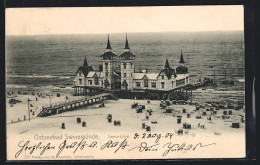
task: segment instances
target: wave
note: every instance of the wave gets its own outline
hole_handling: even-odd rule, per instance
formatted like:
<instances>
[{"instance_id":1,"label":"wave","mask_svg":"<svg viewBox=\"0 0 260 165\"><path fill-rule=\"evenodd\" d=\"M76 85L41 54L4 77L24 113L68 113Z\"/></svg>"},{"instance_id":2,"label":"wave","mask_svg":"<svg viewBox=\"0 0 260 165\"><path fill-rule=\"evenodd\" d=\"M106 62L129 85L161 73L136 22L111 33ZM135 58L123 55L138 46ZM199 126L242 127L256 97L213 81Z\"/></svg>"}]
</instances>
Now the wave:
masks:
<instances>
[{"instance_id":1,"label":"wave","mask_svg":"<svg viewBox=\"0 0 260 165\"><path fill-rule=\"evenodd\" d=\"M8 77L14 77L29 78L54 78L65 79L69 79L72 77L68 76L61 76L47 75L40 75L36 74L28 75L19 75L11 74L9 75L7 74Z\"/></svg>"},{"instance_id":2,"label":"wave","mask_svg":"<svg viewBox=\"0 0 260 165\"><path fill-rule=\"evenodd\" d=\"M241 82L245 82L245 79L237 79L237 81Z\"/></svg>"},{"instance_id":3,"label":"wave","mask_svg":"<svg viewBox=\"0 0 260 165\"><path fill-rule=\"evenodd\" d=\"M10 84L6 84L6 88L27 88L27 86L26 85L22 85Z\"/></svg>"}]
</instances>

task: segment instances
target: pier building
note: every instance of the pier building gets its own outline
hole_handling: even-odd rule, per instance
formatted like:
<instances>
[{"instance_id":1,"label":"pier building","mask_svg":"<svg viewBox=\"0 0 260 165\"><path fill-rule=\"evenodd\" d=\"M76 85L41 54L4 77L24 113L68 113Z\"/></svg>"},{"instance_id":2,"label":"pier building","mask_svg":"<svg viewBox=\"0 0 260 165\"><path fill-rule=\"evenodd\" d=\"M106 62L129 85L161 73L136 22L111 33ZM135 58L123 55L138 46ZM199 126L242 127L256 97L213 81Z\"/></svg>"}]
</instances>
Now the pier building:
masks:
<instances>
[{"instance_id":1,"label":"pier building","mask_svg":"<svg viewBox=\"0 0 260 165\"><path fill-rule=\"evenodd\" d=\"M152 73L146 70L144 71L137 71L135 67L135 63L136 55L131 52L127 36L126 37L124 49L122 54L118 56L112 50L110 43L109 36L108 36L106 48L103 54L100 56L102 64L100 65L98 70L94 70L92 66L89 66L86 57L84 60L83 65L79 67L76 73L74 81L74 95L92 95L106 91L112 92L119 97L128 98L138 98L161 99L175 99L188 98L191 94L188 68L185 64L182 50L180 56L179 64L175 69L171 67L167 57L164 66L160 71L156 73Z\"/></svg>"}]
</instances>

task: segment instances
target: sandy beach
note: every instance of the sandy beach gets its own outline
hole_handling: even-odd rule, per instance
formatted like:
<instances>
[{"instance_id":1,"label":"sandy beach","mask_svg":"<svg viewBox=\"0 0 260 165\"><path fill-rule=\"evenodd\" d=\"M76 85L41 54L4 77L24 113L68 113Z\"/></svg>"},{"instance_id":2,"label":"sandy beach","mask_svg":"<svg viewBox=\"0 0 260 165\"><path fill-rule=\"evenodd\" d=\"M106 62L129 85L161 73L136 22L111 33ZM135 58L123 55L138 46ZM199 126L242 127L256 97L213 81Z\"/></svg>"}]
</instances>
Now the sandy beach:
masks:
<instances>
[{"instance_id":1,"label":"sandy beach","mask_svg":"<svg viewBox=\"0 0 260 165\"><path fill-rule=\"evenodd\" d=\"M149 104L146 100L136 100L120 99L118 100L108 100L104 101L105 107L98 108L98 105L93 105L47 117L39 117L33 116L30 122L28 120L17 122L7 124L7 138L12 139L16 139L20 138L24 139L29 138L35 140L35 137L41 136L62 135L64 139L67 136L78 136L95 134L102 138L102 140L107 139L110 137L123 135L132 139L135 133L139 133L141 135L144 133L153 133L160 134L173 133L175 141L196 142L196 141L217 142L219 149L224 147L237 147L238 151L243 152L246 144L236 145L245 140L245 123L241 121L241 117L245 115L244 109L237 110L231 109L222 109L216 110L216 114L212 115L212 111L206 111L206 107L196 111L196 105L179 105L172 104L168 107L175 110L171 113L165 113L165 109L160 108L160 101L156 100L151 100ZM19 117L21 118L28 113L28 105L26 101L29 97L33 105L32 109L37 113L37 108L40 109L42 105L50 104L50 100L48 97L40 98L36 101L35 96L29 95L19 95L15 97L23 102L18 103L11 107L7 102L7 118L9 121ZM140 105L145 105L145 110L141 113L137 113L136 109L132 109L131 106L134 102ZM66 100L65 95L59 97L53 96L52 101L53 103ZM224 115L230 117L222 119L223 111L232 111L232 115ZM237 122L240 124L240 128L232 128L232 122ZM191 129L184 129L182 124L185 123L191 124ZM142 129L142 123L150 127L151 131L146 131L146 129ZM109 124L107 117L108 113L112 115L112 122ZM122 122L120 126L115 126L113 122L114 120ZM241 154L230 154L226 157L238 156L241 156ZM177 116L181 117L181 124L177 123ZM179 137L178 130L183 130L183 134ZM147 113L146 109L152 109L152 114ZM215 153L215 156L223 156L223 153ZM77 123L77 119L79 116L81 120L81 124ZM82 122L86 122L86 127L82 127ZM18 147L13 144L9 144L9 147ZM74 99L78 97L69 96L69 99ZM187 158L192 157L194 155L187 154ZM65 125L65 129L61 128L63 122ZM152 124L151 121L157 121L157 124ZM201 118L197 120L196 116L201 116ZM205 153L204 157L209 157L212 155L206 155ZM189 119L186 114L191 114ZM183 109L187 109L185 113L183 113ZM149 115L149 119L145 118ZM207 119L211 116L211 120ZM131 158L135 158L133 154ZM104 158L111 158L105 156ZM202 113L206 112L206 115ZM176 158L176 155L172 157Z\"/></svg>"}]
</instances>

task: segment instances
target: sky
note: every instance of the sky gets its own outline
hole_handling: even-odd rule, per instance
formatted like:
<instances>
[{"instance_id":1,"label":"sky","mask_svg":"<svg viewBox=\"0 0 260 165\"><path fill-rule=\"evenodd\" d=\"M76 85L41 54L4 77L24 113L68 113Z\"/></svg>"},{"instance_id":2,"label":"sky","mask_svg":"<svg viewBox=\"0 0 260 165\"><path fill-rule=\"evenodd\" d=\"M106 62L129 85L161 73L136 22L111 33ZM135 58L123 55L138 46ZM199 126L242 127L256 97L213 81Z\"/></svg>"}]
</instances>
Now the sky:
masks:
<instances>
[{"instance_id":1,"label":"sky","mask_svg":"<svg viewBox=\"0 0 260 165\"><path fill-rule=\"evenodd\" d=\"M65 8L6 8L6 35L32 35L55 34L78 34L119 33L146 32L167 32L171 31L180 32L222 31L243 31L244 27L244 19L243 6L234 6L231 5L227 6L187 6L141 7L105 7Z\"/></svg>"}]
</instances>

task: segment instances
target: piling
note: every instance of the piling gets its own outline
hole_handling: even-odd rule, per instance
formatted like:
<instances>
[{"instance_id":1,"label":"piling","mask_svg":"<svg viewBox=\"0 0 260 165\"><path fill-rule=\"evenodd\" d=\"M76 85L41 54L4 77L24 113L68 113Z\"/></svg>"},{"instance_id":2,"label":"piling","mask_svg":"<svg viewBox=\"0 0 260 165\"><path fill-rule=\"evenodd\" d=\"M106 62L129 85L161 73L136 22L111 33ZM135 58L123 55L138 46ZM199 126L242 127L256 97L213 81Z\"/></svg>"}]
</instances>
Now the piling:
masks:
<instances>
[{"instance_id":1,"label":"piling","mask_svg":"<svg viewBox=\"0 0 260 165\"><path fill-rule=\"evenodd\" d=\"M81 123L81 118L79 116L77 119L77 123Z\"/></svg>"},{"instance_id":2,"label":"piling","mask_svg":"<svg viewBox=\"0 0 260 165\"><path fill-rule=\"evenodd\" d=\"M82 127L86 127L86 122L83 121L82 123Z\"/></svg>"},{"instance_id":3,"label":"piling","mask_svg":"<svg viewBox=\"0 0 260 165\"><path fill-rule=\"evenodd\" d=\"M61 128L64 129L65 129L65 123L62 123L62 124Z\"/></svg>"}]
</instances>

